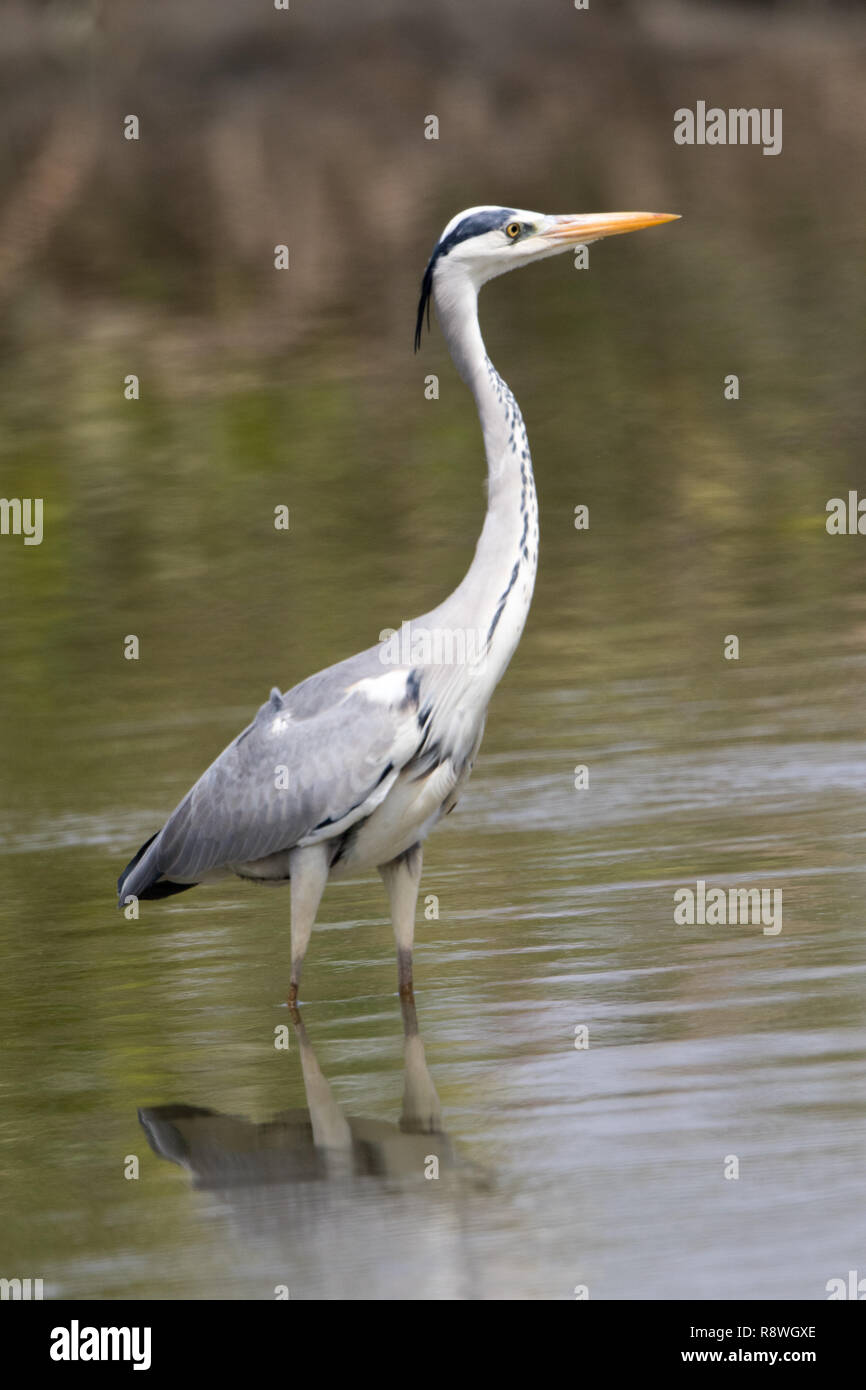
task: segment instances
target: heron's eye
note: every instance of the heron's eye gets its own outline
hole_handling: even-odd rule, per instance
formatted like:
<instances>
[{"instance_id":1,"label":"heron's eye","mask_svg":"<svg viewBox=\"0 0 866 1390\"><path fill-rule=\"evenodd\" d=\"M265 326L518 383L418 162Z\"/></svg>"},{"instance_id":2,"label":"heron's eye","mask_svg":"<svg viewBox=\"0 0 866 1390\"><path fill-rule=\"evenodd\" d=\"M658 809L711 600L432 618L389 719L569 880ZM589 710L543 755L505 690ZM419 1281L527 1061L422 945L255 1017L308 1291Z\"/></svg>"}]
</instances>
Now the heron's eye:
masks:
<instances>
[{"instance_id":1,"label":"heron's eye","mask_svg":"<svg viewBox=\"0 0 866 1390\"><path fill-rule=\"evenodd\" d=\"M512 222L505 227L505 232L509 239L514 240L520 235L521 229L521 224L518 222Z\"/></svg>"}]
</instances>

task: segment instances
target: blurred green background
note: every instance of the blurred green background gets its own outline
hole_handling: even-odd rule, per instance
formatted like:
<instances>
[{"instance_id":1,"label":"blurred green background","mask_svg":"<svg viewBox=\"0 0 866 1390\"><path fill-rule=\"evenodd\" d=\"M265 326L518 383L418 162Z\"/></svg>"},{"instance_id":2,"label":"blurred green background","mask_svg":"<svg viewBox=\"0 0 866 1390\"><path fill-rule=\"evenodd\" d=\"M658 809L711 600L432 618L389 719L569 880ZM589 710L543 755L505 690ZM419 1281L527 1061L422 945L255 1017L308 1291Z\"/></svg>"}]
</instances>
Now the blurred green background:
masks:
<instances>
[{"instance_id":1,"label":"blurred green background","mask_svg":"<svg viewBox=\"0 0 866 1390\"><path fill-rule=\"evenodd\" d=\"M45 499L44 543L0 536L3 776L0 1019L0 1275L43 1277L52 1296L265 1297L285 1277L299 1297L567 1297L581 1280L599 1297L823 1297L824 1281L862 1262L862 1228L852 1214L864 1149L861 878L866 540L826 535L826 501L863 484L863 266L866 22L856 6L674 3L432 3L293 0L289 13L220 0L66 3L7 4L0 57L0 493ZM474 409L435 331L411 353L419 279L441 227L459 208L488 201L559 213L648 208L682 213L682 223L592 247L588 272L563 257L485 288L480 315L490 354L522 403L541 503L542 562L528 631L493 706L480 764L457 813L430 843L424 890L440 896L440 919L419 922L418 1013L450 1135L492 1184L439 1202L426 1182L410 1190L402 1227L375 1181L341 1205L339 1259L327 1200L301 1243L296 1222L204 1201L147 1150L135 1107L184 1102L262 1119L305 1100L298 1054L273 1053L288 968L288 896L235 884L149 905L136 925L114 911L115 875L275 684L285 688L437 603L464 574L483 515L482 450ZM331 889L307 960L305 1021L339 1103L365 1115L396 1120L401 1040L388 921L377 883ZM784 888L784 933L674 927L672 888L713 876L720 883ZM673 111L696 103L783 108L784 152L674 145ZM718 1176L729 1152L749 1155L739 1185ZM740 662L721 659L725 634L741 637ZM142 1179L122 1179L126 1154L142 1155ZM574 764L590 766L590 792L573 790ZM571 1045L578 1023L592 1027L588 1054ZM290 532L272 527L277 504L291 507ZM140 661L122 658L128 633L141 638ZM576 504L590 506L590 530L574 531ZM126 114L140 117L140 140L122 138ZM140 376L141 399L124 400L126 374ZM273 269L278 243L290 246L291 270ZM739 375L740 400L723 399L726 374ZM439 116L439 141L424 140L426 115Z\"/></svg>"}]
</instances>

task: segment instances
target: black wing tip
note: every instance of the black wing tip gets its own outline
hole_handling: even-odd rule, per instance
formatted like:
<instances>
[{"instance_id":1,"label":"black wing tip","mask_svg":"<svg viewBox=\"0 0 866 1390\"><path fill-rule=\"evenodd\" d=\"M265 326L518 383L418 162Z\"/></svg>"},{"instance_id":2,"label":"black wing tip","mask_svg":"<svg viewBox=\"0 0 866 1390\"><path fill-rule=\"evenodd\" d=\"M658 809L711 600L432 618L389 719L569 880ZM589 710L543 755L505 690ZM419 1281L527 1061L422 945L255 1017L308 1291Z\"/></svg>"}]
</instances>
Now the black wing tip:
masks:
<instances>
[{"instance_id":1,"label":"black wing tip","mask_svg":"<svg viewBox=\"0 0 866 1390\"><path fill-rule=\"evenodd\" d=\"M199 885L192 883L178 883L167 880L151 882L143 889L134 894L126 894L121 886L124 880L120 880L118 887L119 894L118 903L118 908L122 910L127 905L126 898L134 896L137 900L159 900L188 890Z\"/></svg>"},{"instance_id":2,"label":"black wing tip","mask_svg":"<svg viewBox=\"0 0 866 1390\"><path fill-rule=\"evenodd\" d=\"M197 885L193 883L176 883L169 880L159 881L160 875L159 871L138 891L133 894L127 894L125 888L136 866L161 832L155 832L140 848L124 869L117 881L118 909L122 910L127 905L126 900L127 896L133 896L139 900L158 900L184 891Z\"/></svg>"},{"instance_id":3,"label":"black wing tip","mask_svg":"<svg viewBox=\"0 0 866 1390\"><path fill-rule=\"evenodd\" d=\"M192 883L178 883L168 880L164 880L150 884L144 891L137 895L139 899L148 900L159 900L188 890L199 885Z\"/></svg>"},{"instance_id":4,"label":"black wing tip","mask_svg":"<svg viewBox=\"0 0 866 1390\"><path fill-rule=\"evenodd\" d=\"M117 881L118 903L119 908L124 908L124 887L133 870L138 864L160 832L156 833L143 843L139 849L123 870Z\"/></svg>"}]
</instances>

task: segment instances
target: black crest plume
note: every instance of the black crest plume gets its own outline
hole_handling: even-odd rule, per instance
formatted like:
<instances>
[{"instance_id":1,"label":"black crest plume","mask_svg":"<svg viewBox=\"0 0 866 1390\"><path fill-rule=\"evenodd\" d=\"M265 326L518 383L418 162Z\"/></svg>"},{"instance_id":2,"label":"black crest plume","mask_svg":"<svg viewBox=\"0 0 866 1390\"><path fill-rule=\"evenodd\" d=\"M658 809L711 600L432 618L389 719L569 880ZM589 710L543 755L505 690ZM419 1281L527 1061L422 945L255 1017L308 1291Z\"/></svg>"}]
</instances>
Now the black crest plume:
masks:
<instances>
[{"instance_id":1,"label":"black crest plume","mask_svg":"<svg viewBox=\"0 0 866 1390\"><path fill-rule=\"evenodd\" d=\"M430 328L430 301L432 290L433 271L438 252L437 248L427 265L423 276L416 323L414 346L416 353L419 349L421 344L425 312L426 312L428 332Z\"/></svg>"},{"instance_id":2,"label":"black crest plume","mask_svg":"<svg viewBox=\"0 0 866 1390\"><path fill-rule=\"evenodd\" d=\"M426 310L428 330L430 326L430 302L434 268L439 257L447 255L458 243L505 225L515 215L512 209L498 207L468 215L445 237L436 246L424 272L418 309L414 344L416 353L420 347Z\"/></svg>"}]
</instances>

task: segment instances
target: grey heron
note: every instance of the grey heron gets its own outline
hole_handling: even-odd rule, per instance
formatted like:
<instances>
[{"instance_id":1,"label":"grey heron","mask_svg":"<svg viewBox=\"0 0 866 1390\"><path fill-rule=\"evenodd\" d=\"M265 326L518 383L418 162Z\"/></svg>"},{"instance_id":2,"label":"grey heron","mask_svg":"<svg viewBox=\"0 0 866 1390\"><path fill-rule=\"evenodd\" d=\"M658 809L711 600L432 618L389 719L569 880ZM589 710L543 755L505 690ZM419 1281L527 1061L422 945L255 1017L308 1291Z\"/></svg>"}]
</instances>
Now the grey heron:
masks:
<instances>
[{"instance_id":1,"label":"grey heron","mask_svg":"<svg viewBox=\"0 0 866 1390\"><path fill-rule=\"evenodd\" d=\"M447 224L424 271L416 325L416 351L432 299L454 363L477 403L489 475L487 509L474 557L462 582L445 601L391 638L309 677L283 694L275 687L252 721L199 778L158 833L143 845L117 881L121 908L135 899L157 899L233 874L244 879L290 883L291 943L290 1004L297 1000L302 964L327 881L377 868L385 883L396 941L400 994L411 997L415 916L422 866L422 846L430 830L456 803L480 747L488 704L519 642L531 602L538 556L538 511L527 435L517 403L485 351L477 314L477 293L487 280L579 245L673 220L676 215L643 213L556 216L487 204L461 212Z\"/></svg>"}]
</instances>

